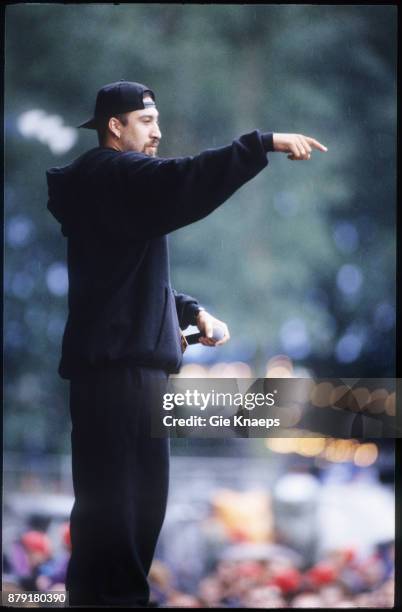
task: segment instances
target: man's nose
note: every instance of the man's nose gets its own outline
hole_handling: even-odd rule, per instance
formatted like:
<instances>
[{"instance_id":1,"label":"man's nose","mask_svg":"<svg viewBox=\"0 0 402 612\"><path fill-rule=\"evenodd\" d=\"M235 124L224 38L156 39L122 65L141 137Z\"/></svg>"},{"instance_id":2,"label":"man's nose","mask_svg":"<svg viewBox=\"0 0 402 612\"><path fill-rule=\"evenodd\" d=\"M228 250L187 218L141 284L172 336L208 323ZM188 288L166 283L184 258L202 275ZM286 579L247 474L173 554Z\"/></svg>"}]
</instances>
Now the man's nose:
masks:
<instances>
[{"instance_id":1,"label":"man's nose","mask_svg":"<svg viewBox=\"0 0 402 612\"><path fill-rule=\"evenodd\" d=\"M158 125L154 125L151 132L151 137L161 139L162 137L162 135L160 129Z\"/></svg>"}]
</instances>

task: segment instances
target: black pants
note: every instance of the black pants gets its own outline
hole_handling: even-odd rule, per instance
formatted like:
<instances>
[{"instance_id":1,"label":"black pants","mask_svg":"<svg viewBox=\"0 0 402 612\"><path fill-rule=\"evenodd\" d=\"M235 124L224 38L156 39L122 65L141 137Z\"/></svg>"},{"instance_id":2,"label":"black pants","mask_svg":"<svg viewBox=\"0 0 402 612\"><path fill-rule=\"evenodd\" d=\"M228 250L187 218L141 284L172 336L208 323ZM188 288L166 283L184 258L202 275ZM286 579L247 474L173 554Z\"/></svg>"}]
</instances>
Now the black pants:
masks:
<instances>
[{"instance_id":1,"label":"black pants","mask_svg":"<svg viewBox=\"0 0 402 612\"><path fill-rule=\"evenodd\" d=\"M66 586L71 606L81 605L142 607L148 605L149 593L147 577L166 510L169 470L169 439L151 438L151 410L166 387L168 378L164 371L118 363L94 370L89 374L70 382L70 407L72 422L72 469L75 500L71 515L72 554L67 571Z\"/></svg>"}]
</instances>

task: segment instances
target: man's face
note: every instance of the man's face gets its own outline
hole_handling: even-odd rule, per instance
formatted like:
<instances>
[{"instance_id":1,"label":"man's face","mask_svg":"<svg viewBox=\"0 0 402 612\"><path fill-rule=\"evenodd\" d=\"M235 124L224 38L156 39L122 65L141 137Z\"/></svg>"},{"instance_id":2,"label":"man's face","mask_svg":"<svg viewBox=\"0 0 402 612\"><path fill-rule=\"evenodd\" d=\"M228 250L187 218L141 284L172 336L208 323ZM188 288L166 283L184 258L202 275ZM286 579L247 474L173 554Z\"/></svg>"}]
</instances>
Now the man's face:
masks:
<instances>
[{"instance_id":1,"label":"man's face","mask_svg":"<svg viewBox=\"0 0 402 612\"><path fill-rule=\"evenodd\" d=\"M149 106L143 109L130 112L127 116L128 120L127 125L121 125L119 144L123 151L134 151L143 153L150 156L156 156L159 143L162 136L159 127L158 120L159 114L155 106ZM148 97L144 97L144 103L153 102L152 98Z\"/></svg>"}]
</instances>

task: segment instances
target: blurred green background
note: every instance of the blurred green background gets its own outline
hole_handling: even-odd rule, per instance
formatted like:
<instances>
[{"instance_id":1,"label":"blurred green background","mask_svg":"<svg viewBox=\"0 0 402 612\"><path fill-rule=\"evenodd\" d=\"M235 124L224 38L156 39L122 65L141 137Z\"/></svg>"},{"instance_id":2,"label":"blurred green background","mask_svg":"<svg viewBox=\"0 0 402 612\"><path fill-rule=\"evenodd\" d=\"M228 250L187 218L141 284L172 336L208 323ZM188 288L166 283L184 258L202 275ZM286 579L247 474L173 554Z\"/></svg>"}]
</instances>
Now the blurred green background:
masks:
<instances>
[{"instance_id":1,"label":"blurred green background","mask_svg":"<svg viewBox=\"0 0 402 612\"><path fill-rule=\"evenodd\" d=\"M393 377L395 371L396 78L397 11L395 6L233 5L20 5L6 8L5 117L6 148L5 199L5 450L69 452L68 382L58 379L57 370L67 309L66 243L47 208L46 168L63 165L97 143L95 133L74 128L92 115L96 92L102 85L122 78L145 83L156 92L162 132L161 156L195 155L203 149L228 144L235 137L252 130L301 133L315 137L329 148L328 154L314 153L310 162L291 163L284 154L269 153L269 167L209 217L170 235L173 285L178 290L193 295L231 328L232 340L222 349L192 348L186 352L186 362L244 361L256 376L265 376L267 360L278 354L288 355L300 377L307 372L322 377Z\"/></svg>"}]
</instances>

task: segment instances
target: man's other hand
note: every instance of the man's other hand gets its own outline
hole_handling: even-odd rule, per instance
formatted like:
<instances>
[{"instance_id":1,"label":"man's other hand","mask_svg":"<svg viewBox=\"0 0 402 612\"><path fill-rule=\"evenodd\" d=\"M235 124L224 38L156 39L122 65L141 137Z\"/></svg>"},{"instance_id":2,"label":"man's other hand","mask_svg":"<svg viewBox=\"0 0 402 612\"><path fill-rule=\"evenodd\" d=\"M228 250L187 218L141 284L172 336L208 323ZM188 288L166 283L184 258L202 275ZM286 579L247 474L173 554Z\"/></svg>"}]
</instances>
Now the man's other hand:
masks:
<instances>
[{"instance_id":1,"label":"man's other hand","mask_svg":"<svg viewBox=\"0 0 402 612\"><path fill-rule=\"evenodd\" d=\"M198 313L196 321L197 326L202 335L199 340L199 342L206 346L218 346L227 342L230 338L228 327L224 322L214 317L206 311L204 309ZM224 333L224 337L219 340L212 339L213 329L220 327Z\"/></svg>"},{"instance_id":2,"label":"man's other hand","mask_svg":"<svg viewBox=\"0 0 402 612\"><path fill-rule=\"evenodd\" d=\"M325 152L329 149L320 143L315 139L301 134L291 134L273 133L273 142L274 150L279 152L290 153L287 157L291 160L306 160L310 159L313 148L314 149Z\"/></svg>"}]
</instances>

